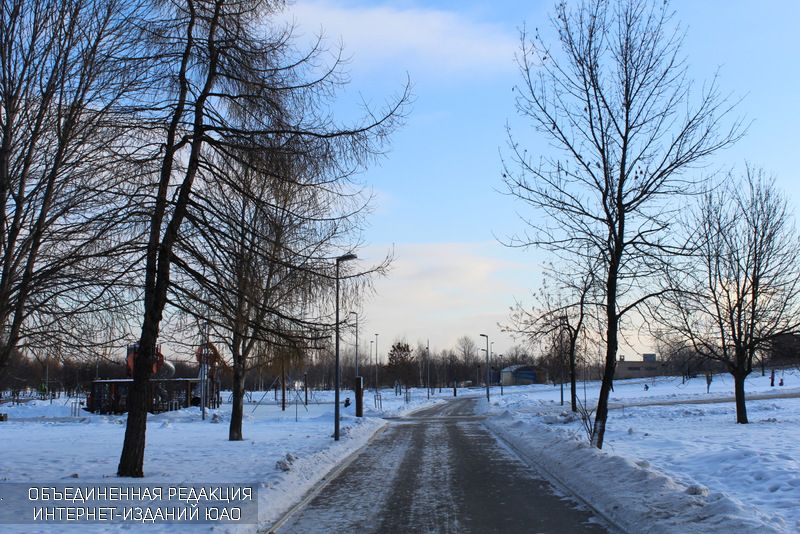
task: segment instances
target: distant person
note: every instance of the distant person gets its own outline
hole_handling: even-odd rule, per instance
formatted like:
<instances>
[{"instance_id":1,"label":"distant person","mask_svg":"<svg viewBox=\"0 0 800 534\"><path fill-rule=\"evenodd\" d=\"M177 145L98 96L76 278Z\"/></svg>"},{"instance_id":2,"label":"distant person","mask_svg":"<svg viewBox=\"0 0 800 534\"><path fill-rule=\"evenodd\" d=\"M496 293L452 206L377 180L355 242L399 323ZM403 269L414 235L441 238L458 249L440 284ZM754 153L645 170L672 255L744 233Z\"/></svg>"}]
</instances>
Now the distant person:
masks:
<instances>
[{"instance_id":1,"label":"distant person","mask_svg":"<svg viewBox=\"0 0 800 534\"><path fill-rule=\"evenodd\" d=\"M712 373L708 372L706 374L707 390L707 394L710 393L710 386L713 380L713 378Z\"/></svg>"},{"instance_id":2,"label":"distant person","mask_svg":"<svg viewBox=\"0 0 800 534\"><path fill-rule=\"evenodd\" d=\"M775 383L775 370L773 369L771 370L770 381L770 386L773 387L774 387Z\"/></svg>"},{"instance_id":3,"label":"distant person","mask_svg":"<svg viewBox=\"0 0 800 534\"><path fill-rule=\"evenodd\" d=\"M779 382L779 386L784 386L784 381L783 377L781 377Z\"/></svg>"},{"instance_id":4,"label":"distant person","mask_svg":"<svg viewBox=\"0 0 800 534\"><path fill-rule=\"evenodd\" d=\"M647 391L649 390L649 386L646 384L644 384L644 390Z\"/></svg>"}]
</instances>

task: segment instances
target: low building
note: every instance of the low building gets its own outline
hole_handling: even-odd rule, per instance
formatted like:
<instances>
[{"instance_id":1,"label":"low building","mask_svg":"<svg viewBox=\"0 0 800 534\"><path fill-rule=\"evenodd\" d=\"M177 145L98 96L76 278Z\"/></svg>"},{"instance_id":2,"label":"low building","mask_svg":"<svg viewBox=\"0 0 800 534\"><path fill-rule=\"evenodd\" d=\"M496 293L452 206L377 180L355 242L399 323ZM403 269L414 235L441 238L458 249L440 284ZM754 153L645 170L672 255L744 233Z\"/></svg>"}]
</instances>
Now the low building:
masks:
<instances>
[{"instance_id":1,"label":"low building","mask_svg":"<svg viewBox=\"0 0 800 534\"><path fill-rule=\"evenodd\" d=\"M537 372L535 368L527 365L512 365L501 370L501 382L503 386L520 385L525 385L537 383Z\"/></svg>"},{"instance_id":2,"label":"low building","mask_svg":"<svg viewBox=\"0 0 800 534\"><path fill-rule=\"evenodd\" d=\"M667 362L657 361L656 354L644 354L642 361L625 361L623 355L616 364L614 376L615 379L622 379L639 378L659 376L667 376L673 374L673 366Z\"/></svg>"}]
</instances>

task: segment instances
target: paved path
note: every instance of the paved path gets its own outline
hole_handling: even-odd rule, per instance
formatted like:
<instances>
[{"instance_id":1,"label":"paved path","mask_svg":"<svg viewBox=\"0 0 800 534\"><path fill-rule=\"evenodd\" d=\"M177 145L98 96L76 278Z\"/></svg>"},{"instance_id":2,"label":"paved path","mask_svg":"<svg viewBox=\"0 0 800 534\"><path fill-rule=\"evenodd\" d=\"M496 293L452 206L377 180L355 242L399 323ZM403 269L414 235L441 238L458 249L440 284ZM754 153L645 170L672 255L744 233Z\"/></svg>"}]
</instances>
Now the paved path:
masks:
<instances>
[{"instance_id":1,"label":"paved path","mask_svg":"<svg viewBox=\"0 0 800 534\"><path fill-rule=\"evenodd\" d=\"M493 436L473 413L474 399L459 399L418 412L411 417L396 419L346 468L279 529L280 533L428 533L597 533L606 532L587 511L578 510L573 502L557 496L554 489Z\"/></svg>"}]
</instances>

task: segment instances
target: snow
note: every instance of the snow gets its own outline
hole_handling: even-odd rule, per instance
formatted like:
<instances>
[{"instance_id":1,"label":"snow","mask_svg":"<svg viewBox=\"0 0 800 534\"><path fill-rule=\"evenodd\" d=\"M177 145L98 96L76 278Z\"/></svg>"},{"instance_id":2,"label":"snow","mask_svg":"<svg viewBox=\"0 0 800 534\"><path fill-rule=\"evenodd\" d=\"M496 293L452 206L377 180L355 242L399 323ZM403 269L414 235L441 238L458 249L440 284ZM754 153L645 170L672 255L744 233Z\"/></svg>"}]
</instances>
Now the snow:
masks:
<instances>
[{"instance_id":1,"label":"snow","mask_svg":"<svg viewBox=\"0 0 800 534\"><path fill-rule=\"evenodd\" d=\"M709 394L703 375L684 384L679 377L616 381L602 451L589 447L581 421L569 411L569 391L565 390L565 406L560 405L560 389L543 385L507 388L502 397L495 393L489 406L482 402L482 409L490 413L489 425L523 457L543 469L560 485L575 493L623 529L632 532L800 532L800 470L800 399L785 396L799 395L800 375L786 370L784 387L769 387L769 376L752 375L745 388L750 398L771 397L747 402L750 425L736 425L732 378L726 375L714 375ZM579 397L594 408L600 384L593 381L579 386Z\"/></svg>"},{"instance_id":2,"label":"snow","mask_svg":"<svg viewBox=\"0 0 800 534\"><path fill-rule=\"evenodd\" d=\"M486 422L516 453L548 474L557 486L576 495L627 532L799 532L800 524L800 397L800 372L786 370L784 387L769 387L769 377L754 373L747 382L749 425L736 425L732 381L727 375L715 375L708 394L703 375L683 383L680 378L635 379L615 382L603 451L589 446L580 420L569 411L569 390L565 388L565 405L560 404L560 388L549 385L506 387L503 395L493 386L489 404L476 389L477 406L488 415ZM358 450L386 423L385 417L396 417L433 403L446 401L452 393L448 389L428 400L425 390L412 390L412 402L407 404L390 390L383 390L383 411L375 409L371 393L365 396L365 418L354 418L354 405L342 409L341 441L333 441L333 392L315 392L307 407L292 402L284 413L269 392L257 406L262 394L252 394L252 403L245 406L244 442L227 441L230 404L209 412L204 422L198 408L149 416L144 483L182 485L197 483L254 483L258 486L259 528L270 527L330 472ZM125 428L125 417L84 413L72 418L69 399L50 402L37 400L16 406L0 405L10 420L0 423L0 482L72 484L140 482L115 476ZM254 525L156 524L70 525L1 525L2 532L253 532ZM590 408L595 404L599 383L579 383L579 396Z\"/></svg>"},{"instance_id":3,"label":"snow","mask_svg":"<svg viewBox=\"0 0 800 534\"><path fill-rule=\"evenodd\" d=\"M73 485L95 483L133 483L183 485L202 483L256 483L259 489L259 527L269 527L333 468L366 443L386 422L382 417L397 416L443 400L435 397L428 401L425 390L412 390L410 404L388 390L382 392L383 411L375 409L372 394L365 395L365 418L355 418L354 404L341 410L340 441L333 441L333 392L314 392L307 407L294 401L282 412L271 394L252 394L253 404L245 404L244 441L228 442L229 404L207 412L206 420L202 420L199 407L148 416L145 479L119 479L115 474L125 430L125 416L94 415L84 411L77 417L70 417L72 400L58 399L53 402L36 400L15 406L0 404L0 412L8 414L8 422L0 422L0 482L52 483ZM253 532L254 525L160 524L84 525L2 525L2 532L136 532ZM352 392L343 392L341 397L354 399ZM263 397L263 404L254 404Z\"/></svg>"}]
</instances>

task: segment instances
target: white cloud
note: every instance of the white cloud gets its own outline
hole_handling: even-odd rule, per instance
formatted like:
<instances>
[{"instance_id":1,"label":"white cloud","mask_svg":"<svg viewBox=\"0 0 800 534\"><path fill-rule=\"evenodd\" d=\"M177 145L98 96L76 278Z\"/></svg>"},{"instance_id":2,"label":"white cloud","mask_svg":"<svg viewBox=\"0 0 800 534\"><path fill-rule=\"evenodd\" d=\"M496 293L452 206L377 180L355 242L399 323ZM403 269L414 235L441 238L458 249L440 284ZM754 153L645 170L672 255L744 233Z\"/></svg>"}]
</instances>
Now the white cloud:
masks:
<instances>
[{"instance_id":1,"label":"white cloud","mask_svg":"<svg viewBox=\"0 0 800 534\"><path fill-rule=\"evenodd\" d=\"M313 33L322 28L326 36L344 41L346 55L351 55L359 66L369 63L373 66L391 63L393 67L408 70L415 74L420 70L439 75L450 76L456 75L485 76L513 69L513 56L518 44L516 35L496 25L471 20L464 15L451 11L417 8L404 9L387 6L346 6L333 1L310 1L298 0L286 13L295 20L303 33Z\"/></svg>"},{"instance_id":2,"label":"white cloud","mask_svg":"<svg viewBox=\"0 0 800 534\"><path fill-rule=\"evenodd\" d=\"M375 332L380 333L380 348L383 355L395 339L404 338L411 344L429 339L432 348L441 349L453 347L457 338L463 335L473 336L477 343L479 333L487 333L495 343L494 350L500 354L514 343L510 336L500 333L497 323L507 321L509 307L516 297L522 297L530 290L525 284L537 282L528 278L531 268L504 258L502 247L496 243L432 243L428 244L399 244L395 246L395 259L388 277L375 281L376 294L366 300L362 314L363 324L361 345L367 344ZM375 246L358 254L365 259L382 257L391 246Z\"/></svg>"},{"instance_id":3,"label":"white cloud","mask_svg":"<svg viewBox=\"0 0 800 534\"><path fill-rule=\"evenodd\" d=\"M495 354L501 354L519 342L498 327L498 323L508 324L509 309L517 299L531 305L531 291L540 287L542 267L532 254L508 249L495 242L461 242L456 243L402 243L394 246L394 260L388 276L375 281L375 294L367 297L359 314L361 352L367 356L375 333L379 333L379 350L384 361L391 344L398 339L404 339L413 346L428 339L432 350L454 348L457 339L464 335L470 336L483 349L486 341L478 336L481 332L488 334ZM620 353L628 359L639 359L641 352L655 352L653 340L641 335L633 326L621 341ZM359 251L359 258L367 264L381 259L392 249L392 245L376 245ZM354 340L348 336L344 342L350 347Z\"/></svg>"}]
</instances>

